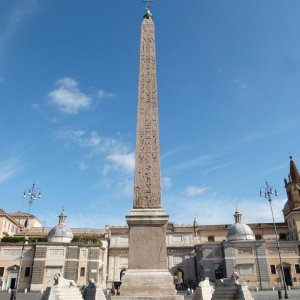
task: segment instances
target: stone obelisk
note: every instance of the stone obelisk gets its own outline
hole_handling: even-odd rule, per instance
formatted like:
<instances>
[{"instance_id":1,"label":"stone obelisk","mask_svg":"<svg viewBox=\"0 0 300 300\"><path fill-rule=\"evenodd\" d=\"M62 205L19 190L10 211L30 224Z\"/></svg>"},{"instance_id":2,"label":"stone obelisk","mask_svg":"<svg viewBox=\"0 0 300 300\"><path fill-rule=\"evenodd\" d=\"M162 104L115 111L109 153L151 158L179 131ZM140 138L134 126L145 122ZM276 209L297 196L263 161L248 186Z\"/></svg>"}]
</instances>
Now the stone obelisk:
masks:
<instances>
[{"instance_id":1,"label":"stone obelisk","mask_svg":"<svg viewBox=\"0 0 300 300\"><path fill-rule=\"evenodd\" d=\"M136 137L136 159L135 168L134 199L133 208L130 213L126 218L129 228L129 264L128 269L122 279L121 294L118 299L128 300L139 299L159 299L164 300L183 299L183 296L177 296L173 281L173 277L168 270L167 263L166 234L166 226L168 222L168 216L162 208L161 197L160 168L159 132L158 119L158 110L155 43L154 24L149 5L145 13L141 28L140 61L138 99L137 126Z\"/></svg>"}]
</instances>

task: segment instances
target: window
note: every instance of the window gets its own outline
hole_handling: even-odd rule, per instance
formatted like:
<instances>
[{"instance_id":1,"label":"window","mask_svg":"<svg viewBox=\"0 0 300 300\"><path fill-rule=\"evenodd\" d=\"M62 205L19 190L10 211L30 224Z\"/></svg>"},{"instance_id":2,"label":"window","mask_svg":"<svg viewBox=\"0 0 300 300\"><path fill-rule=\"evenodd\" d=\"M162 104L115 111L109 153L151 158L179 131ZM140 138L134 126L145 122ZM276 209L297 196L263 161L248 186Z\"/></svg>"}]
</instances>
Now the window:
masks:
<instances>
[{"instance_id":1,"label":"window","mask_svg":"<svg viewBox=\"0 0 300 300\"><path fill-rule=\"evenodd\" d=\"M57 274L61 272L61 267L47 267L47 271L46 276L49 277L53 278L55 274Z\"/></svg>"},{"instance_id":2,"label":"window","mask_svg":"<svg viewBox=\"0 0 300 300\"><path fill-rule=\"evenodd\" d=\"M255 235L255 239L258 240L262 240L262 235L258 234L259 235Z\"/></svg>"},{"instance_id":3,"label":"window","mask_svg":"<svg viewBox=\"0 0 300 300\"><path fill-rule=\"evenodd\" d=\"M86 268L82 267L80 269L80 275L81 277L85 276L85 269Z\"/></svg>"},{"instance_id":4,"label":"window","mask_svg":"<svg viewBox=\"0 0 300 300\"><path fill-rule=\"evenodd\" d=\"M240 275L253 275L254 273L254 266L251 264L242 264L244 265L240 265Z\"/></svg>"},{"instance_id":5,"label":"window","mask_svg":"<svg viewBox=\"0 0 300 300\"><path fill-rule=\"evenodd\" d=\"M285 233L279 233L279 239L282 240L286 240L287 238Z\"/></svg>"},{"instance_id":6,"label":"window","mask_svg":"<svg viewBox=\"0 0 300 300\"><path fill-rule=\"evenodd\" d=\"M214 248L214 257L221 257L221 249L220 248L216 248L215 250Z\"/></svg>"},{"instance_id":7,"label":"window","mask_svg":"<svg viewBox=\"0 0 300 300\"><path fill-rule=\"evenodd\" d=\"M51 257L64 257L64 249L49 249L48 252L48 256Z\"/></svg>"},{"instance_id":8,"label":"window","mask_svg":"<svg viewBox=\"0 0 300 300\"><path fill-rule=\"evenodd\" d=\"M272 274L276 274L276 269L275 265L270 265L271 273Z\"/></svg>"},{"instance_id":9,"label":"window","mask_svg":"<svg viewBox=\"0 0 300 300\"><path fill-rule=\"evenodd\" d=\"M244 248L238 248L238 253L244 255L253 255L253 249L249 247L245 248L247 247L242 247Z\"/></svg>"},{"instance_id":10,"label":"window","mask_svg":"<svg viewBox=\"0 0 300 300\"><path fill-rule=\"evenodd\" d=\"M81 251L81 255L83 258L87 258L87 251L88 250L84 249L82 250Z\"/></svg>"},{"instance_id":11,"label":"window","mask_svg":"<svg viewBox=\"0 0 300 300\"><path fill-rule=\"evenodd\" d=\"M120 235L119 240L120 245L127 245L128 243L128 236L121 236Z\"/></svg>"},{"instance_id":12,"label":"window","mask_svg":"<svg viewBox=\"0 0 300 300\"><path fill-rule=\"evenodd\" d=\"M281 253L291 254L295 254L297 253L297 249L295 248L289 247L291 248L285 248L281 247L280 250ZM278 249L276 248L268 248L270 254L276 254L277 256L278 252Z\"/></svg>"},{"instance_id":13,"label":"window","mask_svg":"<svg viewBox=\"0 0 300 300\"><path fill-rule=\"evenodd\" d=\"M30 276L30 272L31 268L30 267L26 267L25 272L25 277L29 277Z\"/></svg>"},{"instance_id":14,"label":"window","mask_svg":"<svg viewBox=\"0 0 300 300\"><path fill-rule=\"evenodd\" d=\"M300 264L295 264L295 272L299 274L300 272Z\"/></svg>"},{"instance_id":15,"label":"window","mask_svg":"<svg viewBox=\"0 0 300 300\"><path fill-rule=\"evenodd\" d=\"M176 235L172 236L172 239L173 243L181 243L182 241L182 236L180 235Z\"/></svg>"},{"instance_id":16,"label":"window","mask_svg":"<svg viewBox=\"0 0 300 300\"><path fill-rule=\"evenodd\" d=\"M4 273L4 267L0 267L0 277L3 277Z\"/></svg>"},{"instance_id":17,"label":"window","mask_svg":"<svg viewBox=\"0 0 300 300\"><path fill-rule=\"evenodd\" d=\"M214 236L208 236L208 242L214 242L215 240Z\"/></svg>"},{"instance_id":18,"label":"window","mask_svg":"<svg viewBox=\"0 0 300 300\"><path fill-rule=\"evenodd\" d=\"M224 278L223 267L223 265L219 263L216 263L215 266L215 278L218 279Z\"/></svg>"}]
</instances>

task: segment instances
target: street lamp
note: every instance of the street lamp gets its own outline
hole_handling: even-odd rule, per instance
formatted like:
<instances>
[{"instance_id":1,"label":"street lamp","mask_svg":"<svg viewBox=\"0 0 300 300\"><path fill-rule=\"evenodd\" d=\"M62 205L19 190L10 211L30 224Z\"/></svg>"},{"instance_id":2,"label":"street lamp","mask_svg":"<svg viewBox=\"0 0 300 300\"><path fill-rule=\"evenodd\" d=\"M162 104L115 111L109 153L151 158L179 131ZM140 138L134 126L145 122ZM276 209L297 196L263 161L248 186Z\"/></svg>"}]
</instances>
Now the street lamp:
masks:
<instances>
[{"instance_id":1,"label":"street lamp","mask_svg":"<svg viewBox=\"0 0 300 300\"><path fill-rule=\"evenodd\" d=\"M274 217L273 209L272 204L272 195L279 196L279 195L275 188L273 193L273 187L269 185L267 181L266 180L266 185L265 187L261 187L260 192L260 197L264 196L269 202L272 215L272 217L274 228L276 240L278 252L280 264L281 274L280 278L281 282L281 286L284 288L285 296L284 294L284 299L289 299L288 293L287 292L287 288L285 278L282 261L278 236L277 229ZM281 299L281 292L278 292L279 299Z\"/></svg>"},{"instance_id":2,"label":"street lamp","mask_svg":"<svg viewBox=\"0 0 300 300\"><path fill-rule=\"evenodd\" d=\"M19 287L22 266L25 246L29 244L28 243L29 239L27 235L28 233L29 217L31 206L36 199L42 197L41 192L41 190L33 184L30 188L26 188L23 195L24 198L28 197L28 211L27 218L24 224L25 229L25 233L21 251L20 261L20 265L14 294L12 298L13 300L17 299L17 295Z\"/></svg>"}]
</instances>

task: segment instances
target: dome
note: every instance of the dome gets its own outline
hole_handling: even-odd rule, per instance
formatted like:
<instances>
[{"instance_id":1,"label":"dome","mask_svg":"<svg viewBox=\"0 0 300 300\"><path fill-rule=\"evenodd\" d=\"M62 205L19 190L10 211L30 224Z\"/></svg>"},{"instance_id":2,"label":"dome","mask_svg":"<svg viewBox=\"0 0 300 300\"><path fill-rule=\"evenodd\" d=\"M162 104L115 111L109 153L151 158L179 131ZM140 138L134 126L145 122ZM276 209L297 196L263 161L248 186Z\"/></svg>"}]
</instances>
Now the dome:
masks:
<instances>
[{"instance_id":1,"label":"dome","mask_svg":"<svg viewBox=\"0 0 300 300\"><path fill-rule=\"evenodd\" d=\"M255 237L251 228L246 224L241 221L241 214L237 211L236 211L234 216L235 218L235 222L237 222L228 229L227 237L227 241L232 241L251 240L255 240Z\"/></svg>"},{"instance_id":2,"label":"dome","mask_svg":"<svg viewBox=\"0 0 300 300\"><path fill-rule=\"evenodd\" d=\"M73 235L72 230L65 225L65 220L67 216L66 216L63 211L59 216L59 221L58 225L57 225L49 231L47 238L48 242L55 242L70 243L73 238Z\"/></svg>"}]
</instances>

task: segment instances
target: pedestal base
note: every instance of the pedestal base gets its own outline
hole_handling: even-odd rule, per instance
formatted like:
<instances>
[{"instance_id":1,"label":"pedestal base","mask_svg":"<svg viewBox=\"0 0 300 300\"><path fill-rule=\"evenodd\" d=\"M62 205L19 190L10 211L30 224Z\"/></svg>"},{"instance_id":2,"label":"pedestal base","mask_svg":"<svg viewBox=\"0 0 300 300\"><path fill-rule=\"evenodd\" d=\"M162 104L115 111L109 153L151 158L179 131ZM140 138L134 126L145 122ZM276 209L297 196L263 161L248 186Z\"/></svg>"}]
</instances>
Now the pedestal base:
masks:
<instances>
[{"instance_id":1,"label":"pedestal base","mask_svg":"<svg viewBox=\"0 0 300 300\"><path fill-rule=\"evenodd\" d=\"M183 296L177 295L174 285L172 276L168 270L152 269L151 270L145 269L128 269L122 279L122 284L120 292L120 296L118 296L118 300L145 300L149 299L162 300L182 300L185 298Z\"/></svg>"},{"instance_id":2,"label":"pedestal base","mask_svg":"<svg viewBox=\"0 0 300 300\"><path fill-rule=\"evenodd\" d=\"M41 300L83 300L82 295L80 292L78 288L74 287L62 286L64 287L57 286L53 286L51 287L47 287L46 291L43 294Z\"/></svg>"},{"instance_id":3,"label":"pedestal base","mask_svg":"<svg viewBox=\"0 0 300 300\"><path fill-rule=\"evenodd\" d=\"M227 286L217 287L213 295L212 300L229 300L233 299L238 300L254 300L251 293L250 292L246 286L236 285L238 286Z\"/></svg>"}]
</instances>

